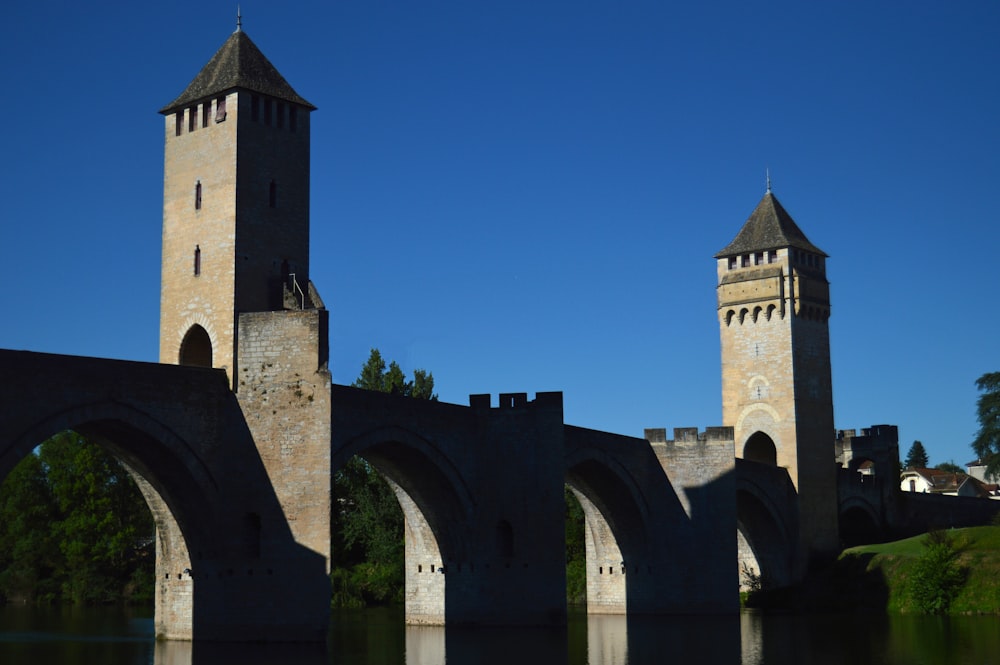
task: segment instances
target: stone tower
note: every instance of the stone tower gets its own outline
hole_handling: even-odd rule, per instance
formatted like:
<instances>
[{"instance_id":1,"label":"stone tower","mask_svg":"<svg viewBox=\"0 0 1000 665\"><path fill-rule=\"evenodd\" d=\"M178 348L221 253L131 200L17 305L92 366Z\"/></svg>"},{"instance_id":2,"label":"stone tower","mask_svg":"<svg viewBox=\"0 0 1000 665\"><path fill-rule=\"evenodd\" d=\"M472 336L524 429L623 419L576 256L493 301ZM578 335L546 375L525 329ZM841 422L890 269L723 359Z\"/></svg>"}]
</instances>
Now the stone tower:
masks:
<instances>
[{"instance_id":1,"label":"stone tower","mask_svg":"<svg viewBox=\"0 0 1000 665\"><path fill-rule=\"evenodd\" d=\"M251 437L270 480L279 506L261 497L247 497L242 526L247 570L276 569L281 563L283 530L289 529L296 543L324 558L330 565L331 379L328 367L328 313L309 279L310 113L316 108L299 96L239 26L185 89L159 112L165 116L165 140L160 341L160 362L225 369ZM196 568L171 512L146 493L157 522L157 615L177 627L186 619L175 616L191 606L165 572ZM243 423L228 423L237 430Z\"/></svg>"},{"instance_id":2,"label":"stone tower","mask_svg":"<svg viewBox=\"0 0 1000 665\"><path fill-rule=\"evenodd\" d=\"M837 546L837 505L829 332L830 300L826 269L827 254L811 243L769 189L733 241L716 255L718 274L718 310L721 338L723 423L733 426L737 457L786 468L799 495L800 541L805 556L834 552Z\"/></svg>"},{"instance_id":3,"label":"stone tower","mask_svg":"<svg viewBox=\"0 0 1000 665\"><path fill-rule=\"evenodd\" d=\"M242 30L237 29L178 97L160 111L165 117L164 205L162 251L160 362L225 367L235 385L238 365L237 317L240 313L282 310L287 299L305 309L309 302L309 189L311 104L299 96Z\"/></svg>"}]
</instances>

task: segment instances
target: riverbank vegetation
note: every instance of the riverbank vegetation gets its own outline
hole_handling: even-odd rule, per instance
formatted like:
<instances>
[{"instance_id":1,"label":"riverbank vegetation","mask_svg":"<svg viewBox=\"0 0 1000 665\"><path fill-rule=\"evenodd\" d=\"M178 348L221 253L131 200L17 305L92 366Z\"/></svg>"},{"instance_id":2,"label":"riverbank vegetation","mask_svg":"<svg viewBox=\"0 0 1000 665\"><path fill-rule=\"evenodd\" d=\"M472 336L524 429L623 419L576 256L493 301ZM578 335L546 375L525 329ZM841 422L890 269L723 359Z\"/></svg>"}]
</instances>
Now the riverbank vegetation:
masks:
<instances>
[{"instance_id":1,"label":"riverbank vegetation","mask_svg":"<svg viewBox=\"0 0 1000 665\"><path fill-rule=\"evenodd\" d=\"M823 611L856 611L945 614L1000 614L1000 526L984 526L933 532L894 542L848 548L834 562L811 575L797 587L750 594L745 603L750 608Z\"/></svg>"}]
</instances>

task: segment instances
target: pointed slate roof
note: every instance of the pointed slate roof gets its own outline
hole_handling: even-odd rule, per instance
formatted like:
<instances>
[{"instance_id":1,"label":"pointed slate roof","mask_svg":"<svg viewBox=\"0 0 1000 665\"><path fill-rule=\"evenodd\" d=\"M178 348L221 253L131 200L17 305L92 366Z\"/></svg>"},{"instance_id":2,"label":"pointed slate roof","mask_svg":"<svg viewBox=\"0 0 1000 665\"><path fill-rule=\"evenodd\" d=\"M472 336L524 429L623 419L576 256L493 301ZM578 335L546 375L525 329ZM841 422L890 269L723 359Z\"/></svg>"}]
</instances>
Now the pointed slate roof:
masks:
<instances>
[{"instance_id":1,"label":"pointed slate roof","mask_svg":"<svg viewBox=\"0 0 1000 665\"><path fill-rule=\"evenodd\" d=\"M732 242L714 256L718 258L782 248L792 247L825 256L825 252L813 245L778 201L769 189Z\"/></svg>"},{"instance_id":2,"label":"pointed slate roof","mask_svg":"<svg viewBox=\"0 0 1000 665\"><path fill-rule=\"evenodd\" d=\"M235 88L245 89L267 95L300 105L312 110L317 108L297 94L244 31L238 30L231 35L183 92L180 96L160 110L160 114L167 114L198 100L211 97Z\"/></svg>"}]
</instances>

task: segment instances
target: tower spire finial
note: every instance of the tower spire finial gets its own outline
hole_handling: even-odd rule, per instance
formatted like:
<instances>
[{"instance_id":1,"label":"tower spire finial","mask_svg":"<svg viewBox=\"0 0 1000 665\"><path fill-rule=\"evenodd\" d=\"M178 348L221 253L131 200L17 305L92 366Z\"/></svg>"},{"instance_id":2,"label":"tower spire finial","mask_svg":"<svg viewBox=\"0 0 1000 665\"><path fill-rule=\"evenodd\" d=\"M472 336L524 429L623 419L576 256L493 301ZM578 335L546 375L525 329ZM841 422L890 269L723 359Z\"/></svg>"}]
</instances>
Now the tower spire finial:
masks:
<instances>
[{"instance_id":1,"label":"tower spire finial","mask_svg":"<svg viewBox=\"0 0 1000 665\"><path fill-rule=\"evenodd\" d=\"M242 32L242 19L240 6L238 3L237 10L237 25L236 32Z\"/></svg>"},{"instance_id":2,"label":"tower spire finial","mask_svg":"<svg viewBox=\"0 0 1000 665\"><path fill-rule=\"evenodd\" d=\"M771 193L772 191L771 177L770 176L769 168L766 167L766 193Z\"/></svg>"}]
</instances>

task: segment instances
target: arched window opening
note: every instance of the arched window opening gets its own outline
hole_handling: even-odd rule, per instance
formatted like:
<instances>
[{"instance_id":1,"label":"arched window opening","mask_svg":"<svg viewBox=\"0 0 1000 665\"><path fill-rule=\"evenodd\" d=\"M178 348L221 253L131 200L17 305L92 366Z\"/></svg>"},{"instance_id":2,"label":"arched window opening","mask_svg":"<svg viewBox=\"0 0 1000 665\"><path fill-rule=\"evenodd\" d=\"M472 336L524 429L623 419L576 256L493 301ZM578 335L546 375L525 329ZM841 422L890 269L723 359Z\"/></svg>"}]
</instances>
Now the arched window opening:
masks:
<instances>
[{"instance_id":1,"label":"arched window opening","mask_svg":"<svg viewBox=\"0 0 1000 665\"><path fill-rule=\"evenodd\" d=\"M500 558L507 559L513 558L514 547L513 542L513 533L511 524L505 520L501 520L497 523L496 530L496 540L497 552Z\"/></svg>"},{"instance_id":2,"label":"arched window opening","mask_svg":"<svg viewBox=\"0 0 1000 665\"><path fill-rule=\"evenodd\" d=\"M755 432L747 441L744 447L743 457L747 460L767 464L773 466L777 466L776 452L776 448L772 439L766 434L762 432Z\"/></svg>"},{"instance_id":3,"label":"arched window opening","mask_svg":"<svg viewBox=\"0 0 1000 665\"><path fill-rule=\"evenodd\" d=\"M206 330L198 325L193 325L186 334L181 344L179 356L179 364L189 366L212 367L213 360L212 343Z\"/></svg>"}]
</instances>

